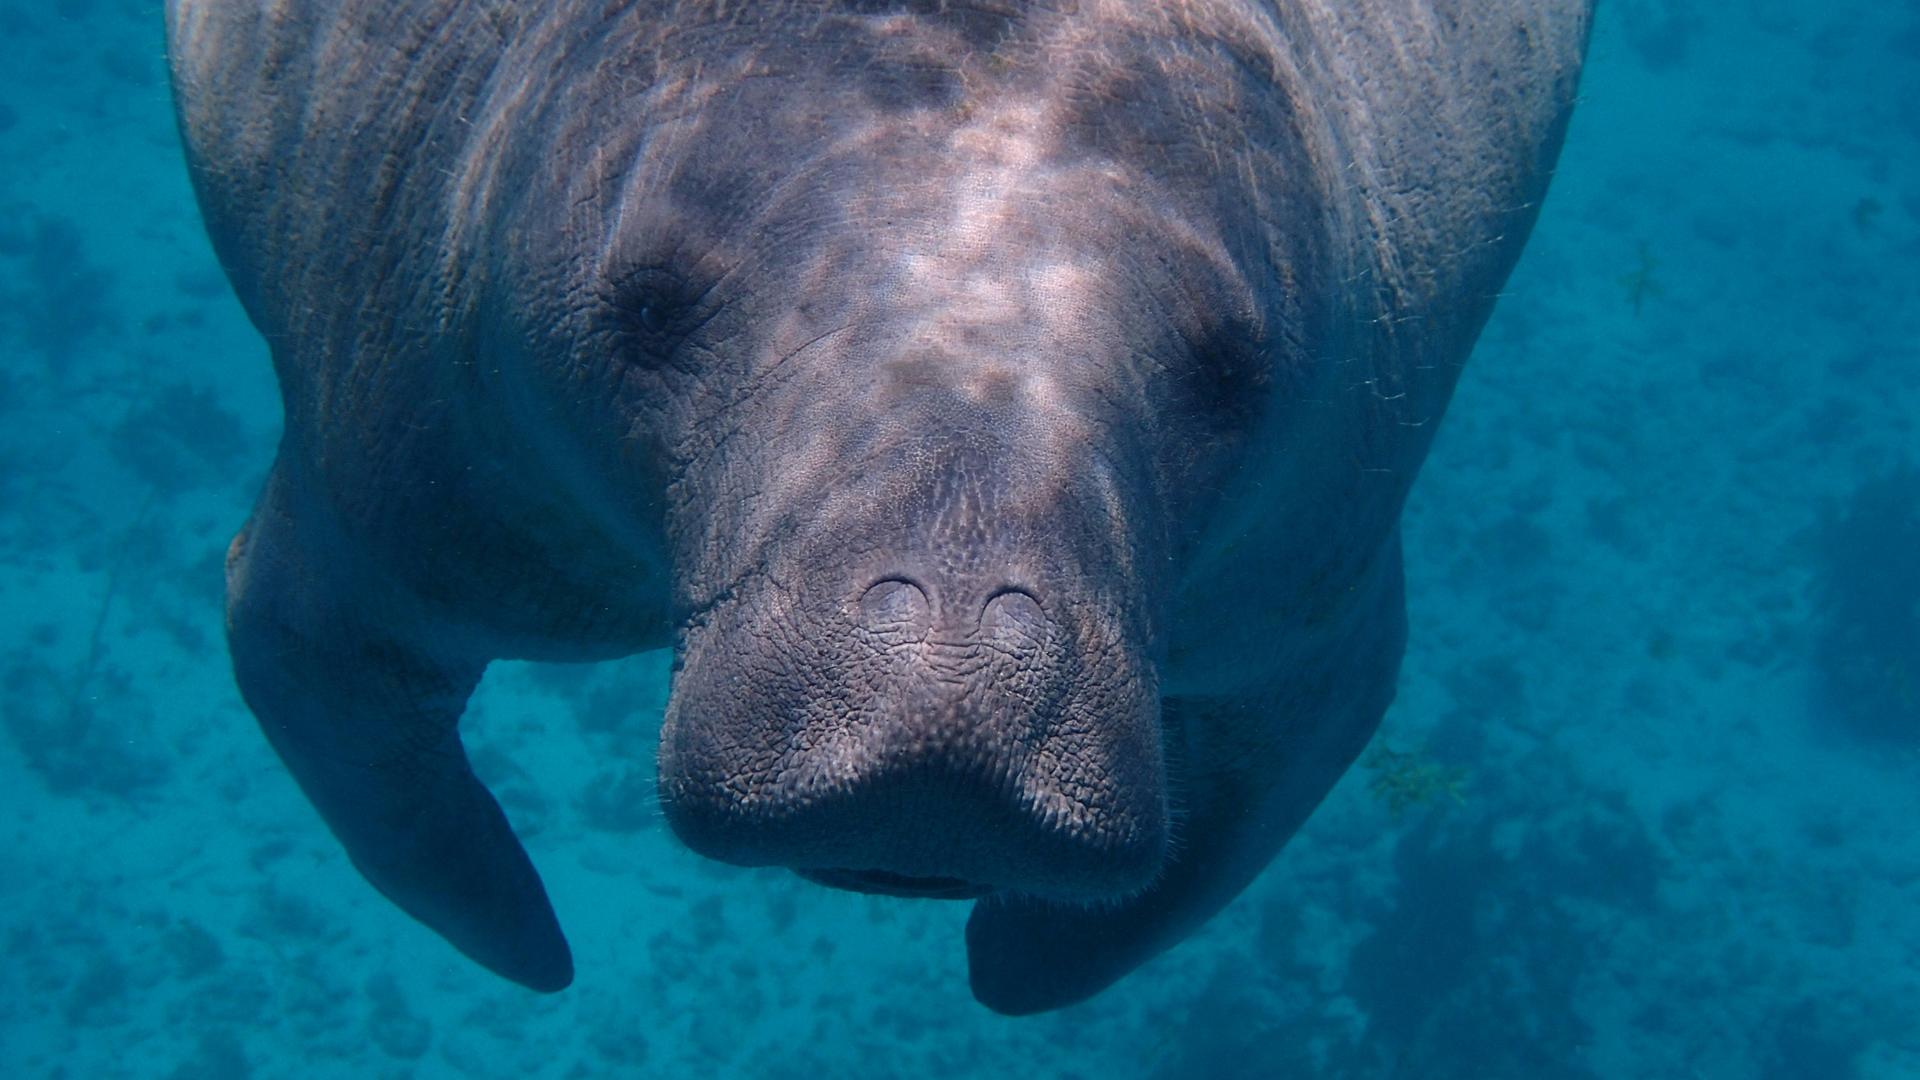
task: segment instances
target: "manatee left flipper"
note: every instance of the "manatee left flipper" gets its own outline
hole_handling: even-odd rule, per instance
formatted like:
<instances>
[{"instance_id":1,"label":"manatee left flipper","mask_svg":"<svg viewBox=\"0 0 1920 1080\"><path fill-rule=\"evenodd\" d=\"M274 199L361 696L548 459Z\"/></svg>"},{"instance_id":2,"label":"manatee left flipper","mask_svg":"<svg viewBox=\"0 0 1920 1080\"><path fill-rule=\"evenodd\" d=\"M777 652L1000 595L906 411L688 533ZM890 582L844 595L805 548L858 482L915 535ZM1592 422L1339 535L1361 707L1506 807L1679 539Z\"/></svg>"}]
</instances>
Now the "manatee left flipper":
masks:
<instances>
[{"instance_id":1,"label":"manatee left flipper","mask_svg":"<svg viewBox=\"0 0 1920 1080\"><path fill-rule=\"evenodd\" d=\"M1216 698L1164 698L1161 721L1183 780L1174 850L1160 877L1145 890L1116 904L1084 906L1017 896L991 896L977 903L966 928L971 986L978 1001L1001 1013L1019 1015L1059 1008L1088 998L1179 941L1218 912L1250 883L1303 823L1366 745L1391 700L1405 638L1404 590L1398 537L1382 553L1368 587L1355 592L1339 632L1324 635L1319 653L1281 666L1304 677L1259 693Z\"/></svg>"},{"instance_id":2,"label":"manatee left flipper","mask_svg":"<svg viewBox=\"0 0 1920 1080\"><path fill-rule=\"evenodd\" d=\"M1348 739L1309 749L1284 774L1256 780L1243 774L1210 776L1195 787L1185 810L1175 852L1160 878L1144 892L1113 905L1079 906L1025 897L990 897L977 903L966 928L971 986L978 1001L1001 1013L1020 1015L1063 1007L1090 997L1191 933L1246 887L1312 811L1366 741L1375 725L1370 722L1348 729ZM1231 718L1224 703L1168 700L1163 706L1171 721L1188 724Z\"/></svg>"},{"instance_id":3,"label":"manatee left flipper","mask_svg":"<svg viewBox=\"0 0 1920 1080\"><path fill-rule=\"evenodd\" d=\"M496 801L473 774L458 735L458 718L486 663L437 653L426 645L434 635L410 627L390 587L370 588L352 564L351 548L328 534L320 513L304 513L282 460L227 558L228 629L237 682L272 745L363 875L388 898L484 967L536 991L558 991L572 982L572 958L542 884Z\"/></svg>"}]
</instances>

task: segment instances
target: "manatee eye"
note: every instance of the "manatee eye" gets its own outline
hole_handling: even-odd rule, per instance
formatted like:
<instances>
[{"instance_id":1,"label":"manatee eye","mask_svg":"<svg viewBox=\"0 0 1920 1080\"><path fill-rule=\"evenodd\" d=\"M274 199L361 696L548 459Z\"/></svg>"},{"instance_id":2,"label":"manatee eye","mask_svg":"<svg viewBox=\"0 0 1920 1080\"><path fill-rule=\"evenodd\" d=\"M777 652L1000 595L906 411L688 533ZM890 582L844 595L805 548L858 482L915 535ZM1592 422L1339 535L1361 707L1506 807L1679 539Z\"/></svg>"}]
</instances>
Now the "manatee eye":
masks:
<instances>
[{"instance_id":1,"label":"manatee eye","mask_svg":"<svg viewBox=\"0 0 1920 1080\"><path fill-rule=\"evenodd\" d=\"M615 316L626 333L647 337L668 334L681 320L687 305L675 294L680 291L672 282L649 281L628 283L615 289L612 297Z\"/></svg>"},{"instance_id":2,"label":"manatee eye","mask_svg":"<svg viewBox=\"0 0 1920 1080\"><path fill-rule=\"evenodd\" d=\"M1265 409L1272 382L1269 358L1262 343L1250 335L1230 331L1211 336L1194 351L1182 382L1182 395L1191 414L1239 426L1255 421Z\"/></svg>"},{"instance_id":3,"label":"manatee eye","mask_svg":"<svg viewBox=\"0 0 1920 1080\"><path fill-rule=\"evenodd\" d=\"M697 324L703 293L688 277L671 266L647 265L631 267L608 279L602 290L602 311L620 353L630 363L655 365L667 362Z\"/></svg>"}]
</instances>

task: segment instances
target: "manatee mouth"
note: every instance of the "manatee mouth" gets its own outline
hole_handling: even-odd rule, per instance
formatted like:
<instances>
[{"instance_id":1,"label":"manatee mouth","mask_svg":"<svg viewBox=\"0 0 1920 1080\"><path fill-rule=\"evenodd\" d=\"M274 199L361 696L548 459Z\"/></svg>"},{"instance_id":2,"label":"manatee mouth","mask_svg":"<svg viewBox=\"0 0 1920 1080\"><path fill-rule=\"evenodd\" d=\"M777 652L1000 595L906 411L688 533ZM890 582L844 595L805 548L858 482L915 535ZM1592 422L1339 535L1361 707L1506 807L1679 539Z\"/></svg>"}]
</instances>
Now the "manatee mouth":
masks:
<instances>
[{"instance_id":1,"label":"manatee mouth","mask_svg":"<svg viewBox=\"0 0 1920 1080\"><path fill-rule=\"evenodd\" d=\"M995 890L990 887L955 878L939 877L918 877L875 870L823 869L798 870L803 877L823 885L858 892L903 897L965 900L983 897Z\"/></svg>"}]
</instances>

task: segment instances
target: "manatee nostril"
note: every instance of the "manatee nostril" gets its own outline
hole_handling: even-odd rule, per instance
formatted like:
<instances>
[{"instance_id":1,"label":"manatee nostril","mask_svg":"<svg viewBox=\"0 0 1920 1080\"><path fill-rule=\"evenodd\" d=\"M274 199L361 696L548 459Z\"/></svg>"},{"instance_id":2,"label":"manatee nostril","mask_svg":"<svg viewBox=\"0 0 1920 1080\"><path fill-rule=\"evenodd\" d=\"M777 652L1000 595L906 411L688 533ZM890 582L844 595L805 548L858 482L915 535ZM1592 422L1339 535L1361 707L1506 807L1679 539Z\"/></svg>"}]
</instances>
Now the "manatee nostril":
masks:
<instances>
[{"instance_id":1,"label":"manatee nostril","mask_svg":"<svg viewBox=\"0 0 1920 1080\"><path fill-rule=\"evenodd\" d=\"M1023 641L1036 644L1046 639L1047 619L1036 598L1024 590L1013 586L998 591L989 598L981 616L981 629L993 638Z\"/></svg>"},{"instance_id":2,"label":"manatee nostril","mask_svg":"<svg viewBox=\"0 0 1920 1080\"><path fill-rule=\"evenodd\" d=\"M860 621L866 629L876 632L897 631L904 628L925 629L931 623L931 609L925 593L913 583L900 578L888 578L875 583L866 590L859 601Z\"/></svg>"}]
</instances>

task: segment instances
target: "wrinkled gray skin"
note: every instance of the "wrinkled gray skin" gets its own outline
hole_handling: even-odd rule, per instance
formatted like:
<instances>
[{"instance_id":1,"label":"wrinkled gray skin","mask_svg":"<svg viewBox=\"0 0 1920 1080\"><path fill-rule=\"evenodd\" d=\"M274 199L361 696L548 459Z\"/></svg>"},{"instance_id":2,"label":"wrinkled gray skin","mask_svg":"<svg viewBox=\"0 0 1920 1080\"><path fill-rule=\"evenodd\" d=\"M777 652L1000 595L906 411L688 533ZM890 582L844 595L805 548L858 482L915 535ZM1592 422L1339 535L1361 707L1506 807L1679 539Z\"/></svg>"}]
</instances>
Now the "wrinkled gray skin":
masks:
<instances>
[{"instance_id":1,"label":"wrinkled gray skin","mask_svg":"<svg viewBox=\"0 0 1920 1080\"><path fill-rule=\"evenodd\" d=\"M1191 931L1252 880L1361 750L1389 701L1404 636L1397 515L1464 359L1531 225L1569 113L1589 15L1579 0L1207 0L1178 4L690 3L173 0L168 9L179 110L207 223L243 303L271 344L287 410L279 459L229 558L229 633L238 682L274 747L368 880L489 969L541 991L568 984L572 960L537 875L462 751L456 721L490 659L595 660L671 644L677 661L657 764L668 819L697 852L872 892L981 898L966 930L974 991L991 1008L1026 1013L1082 1000Z\"/></svg>"}]
</instances>

